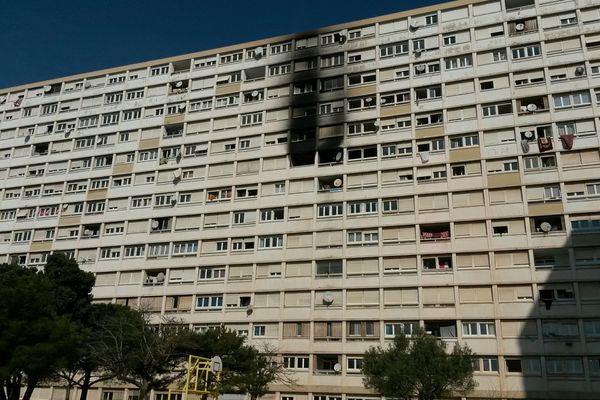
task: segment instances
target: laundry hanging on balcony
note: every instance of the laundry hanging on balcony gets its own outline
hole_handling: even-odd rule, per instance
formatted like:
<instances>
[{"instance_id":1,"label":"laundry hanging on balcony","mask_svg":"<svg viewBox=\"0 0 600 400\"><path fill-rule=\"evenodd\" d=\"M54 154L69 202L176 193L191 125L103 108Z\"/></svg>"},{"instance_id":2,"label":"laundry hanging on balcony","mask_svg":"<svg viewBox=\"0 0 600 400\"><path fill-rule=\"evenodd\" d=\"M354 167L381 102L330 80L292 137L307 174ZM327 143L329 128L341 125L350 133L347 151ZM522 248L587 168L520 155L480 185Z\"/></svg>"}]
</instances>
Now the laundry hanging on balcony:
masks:
<instances>
[{"instance_id":1,"label":"laundry hanging on balcony","mask_svg":"<svg viewBox=\"0 0 600 400\"><path fill-rule=\"evenodd\" d=\"M563 149L567 150L571 150L573 146L574 140L574 135L572 134L562 134L564 135L560 135L560 140L562 144Z\"/></svg>"},{"instance_id":2,"label":"laundry hanging on balcony","mask_svg":"<svg viewBox=\"0 0 600 400\"><path fill-rule=\"evenodd\" d=\"M540 152L542 152L549 151L553 149L553 146L551 138L543 137L542 138L538 138L538 147Z\"/></svg>"},{"instance_id":3,"label":"laundry hanging on balcony","mask_svg":"<svg viewBox=\"0 0 600 400\"><path fill-rule=\"evenodd\" d=\"M422 163L427 163L429 160L429 151L423 151L418 153Z\"/></svg>"},{"instance_id":4,"label":"laundry hanging on balcony","mask_svg":"<svg viewBox=\"0 0 600 400\"><path fill-rule=\"evenodd\" d=\"M528 153L530 148L529 145L529 141L528 139L524 139L522 140L521 141L521 145L523 153Z\"/></svg>"}]
</instances>

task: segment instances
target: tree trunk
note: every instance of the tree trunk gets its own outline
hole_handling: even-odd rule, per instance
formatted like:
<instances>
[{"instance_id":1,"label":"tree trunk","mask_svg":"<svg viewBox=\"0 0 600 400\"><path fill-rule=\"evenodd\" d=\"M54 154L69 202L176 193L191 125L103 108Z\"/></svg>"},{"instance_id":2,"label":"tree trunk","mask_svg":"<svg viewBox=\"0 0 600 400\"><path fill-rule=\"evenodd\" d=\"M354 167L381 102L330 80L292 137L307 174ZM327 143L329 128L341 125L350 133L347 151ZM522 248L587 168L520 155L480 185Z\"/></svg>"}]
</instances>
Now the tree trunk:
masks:
<instances>
[{"instance_id":1,"label":"tree trunk","mask_svg":"<svg viewBox=\"0 0 600 400\"><path fill-rule=\"evenodd\" d=\"M21 374L17 374L19 375L14 375L10 377L6 380L6 394L7 400L19 400L20 396L21 382Z\"/></svg>"},{"instance_id":2,"label":"tree trunk","mask_svg":"<svg viewBox=\"0 0 600 400\"><path fill-rule=\"evenodd\" d=\"M9 381L3 381L1 382L0 391L0 400L7 400L5 388L5 384Z\"/></svg>"},{"instance_id":3,"label":"tree trunk","mask_svg":"<svg viewBox=\"0 0 600 400\"><path fill-rule=\"evenodd\" d=\"M23 396L22 400L30 400L32 394L37 385L39 379L35 378L28 377L28 380L26 389Z\"/></svg>"},{"instance_id":4,"label":"tree trunk","mask_svg":"<svg viewBox=\"0 0 600 400\"><path fill-rule=\"evenodd\" d=\"M90 387L91 375L91 371L85 369L83 381L80 387L81 389L80 400L85 400L87 399L87 395Z\"/></svg>"},{"instance_id":5,"label":"tree trunk","mask_svg":"<svg viewBox=\"0 0 600 400\"><path fill-rule=\"evenodd\" d=\"M66 387L65 396L65 400L70 400L71 391L73 387L73 385L69 383Z\"/></svg>"},{"instance_id":6,"label":"tree trunk","mask_svg":"<svg viewBox=\"0 0 600 400\"><path fill-rule=\"evenodd\" d=\"M149 386L147 382L143 382L138 388L139 392L139 400L151 400L149 399L150 391Z\"/></svg>"}]
</instances>

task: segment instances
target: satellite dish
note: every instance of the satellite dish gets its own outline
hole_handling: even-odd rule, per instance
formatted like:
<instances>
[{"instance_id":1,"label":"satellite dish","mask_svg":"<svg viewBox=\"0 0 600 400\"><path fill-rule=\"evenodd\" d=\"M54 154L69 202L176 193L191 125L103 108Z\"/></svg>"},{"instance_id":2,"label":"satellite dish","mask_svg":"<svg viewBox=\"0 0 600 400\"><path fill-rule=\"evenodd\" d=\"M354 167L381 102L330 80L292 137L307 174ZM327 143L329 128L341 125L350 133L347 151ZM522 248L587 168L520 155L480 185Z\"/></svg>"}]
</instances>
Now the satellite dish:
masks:
<instances>
[{"instance_id":1,"label":"satellite dish","mask_svg":"<svg viewBox=\"0 0 600 400\"><path fill-rule=\"evenodd\" d=\"M413 53L414 53L414 55L418 57L419 56L421 55L422 50L420 49L415 49Z\"/></svg>"},{"instance_id":2,"label":"satellite dish","mask_svg":"<svg viewBox=\"0 0 600 400\"><path fill-rule=\"evenodd\" d=\"M340 151L341 152L337 152L335 156L335 160L339 162L340 161L341 161L343 157L343 153Z\"/></svg>"},{"instance_id":3,"label":"satellite dish","mask_svg":"<svg viewBox=\"0 0 600 400\"><path fill-rule=\"evenodd\" d=\"M178 170L174 170L173 173L174 178L177 179L181 177L181 170L177 169Z\"/></svg>"},{"instance_id":4,"label":"satellite dish","mask_svg":"<svg viewBox=\"0 0 600 400\"><path fill-rule=\"evenodd\" d=\"M373 98L372 97L369 97L365 98L365 100L367 103L371 103L373 100Z\"/></svg>"},{"instance_id":5,"label":"satellite dish","mask_svg":"<svg viewBox=\"0 0 600 400\"><path fill-rule=\"evenodd\" d=\"M181 88L183 85L183 81L178 81L175 83L175 87L177 88Z\"/></svg>"},{"instance_id":6,"label":"satellite dish","mask_svg":"<svg viewBox=\"0 0 600 400\"><path fill-rule=\"evenodd\" d=\"M259 92L258 90L255 90L251 92L251 97L256 98L258 97L260 93Z\"/></svg>"},{"instance_id":7,"label":"satellite dish","mask_svg":"<svg viewBox=\"0 0 600 400\"><path fill-rule=\"evenodd\" d=\"M24 137L24 141L27 142L31 139L31 135L27 135Z\"/></svg>"},{"instance_id":8,"label":"satellite dish","mask_svg":"<svg viewBox=\"0 0 600 400\"><path fill-rule=\"evenodd\" d=\"M334 301L334 297L332 293L328 291L323 294L323 300L322 298L323 303L327 305L331 305Z\"/></svg>"},{"instance_id":9,"label":"satellite dish","mask_svg":"<svg viewBox=\"0 0 600 400\"><path fill-rule=\"evenodd\" d=\"M178 201L174 198L172 198L170 202L171 206L175 206L177 202Z\"/></svg>"},{"instance_id":10,"label":"satellite dish","mask_svg":"<svg viewBox=\"0 0 600 400\"><path fill-rule=\"evenodd\" d=\"M410 29L411 28L414 30L418 29L420 26L419 22L416 20L412 20L410 25Z\"/></svg>"},{"instance_id":11,"label":"satellite dish","mask_svg":"<svg viewBox=\"0 0 600 400\"><path fill-rule=\"evenodd\" d=\"M333 183L334 187L341 187L343 183L343 180L339 178L335 179Z\"/></svg>"},{"instance_id":12,"label":"satellite dish","mask_svg":"<svg viewBox=\"0 0 600 400\"><path fill-rule=\"evenodd\" d=\"M62 210L65 211L68 209L69 205L67 204L63 204L62 206Z\"/></svg>"},{"instance_id":13,"label":"satellite dish","mask_svg":"<svg viewBox=\"0 0 600 400\"><path fill-rule=\"evenodd\" d=\"M92 86L91 82L87 81L86 81L84 85L85 88L90 88Z\"/></svg>"},{"instance_id":14,"label":"satellite dish","mask_svg":"<svg viewBox=\"0 0 600 400\"><path fill-rule=\"evenodd\" d=\"M254 49L254 58L257 59L261 58L263 55L263 48L259 46Z\"/></svg>"},{"instance_id":15,"label":"satellite dish","mask_svg":"<svg viewBox=\"0 0 600 400\"><path fill-rule=\"evenodd\" d=\"M165 278L165 276L164 272L159 272L156 277L156 281L159 282L164 282Z\"/></svg>"},{"instance_id":16,"label":"satellite dish","mask_svg":"<svg viewBox=\"0 0 600 400\"><path fill-rule=\"evenodd\" d=\"M577 76L581 76L585 74L585 68L582 66L577 66L575 70L575 75Z\"/></svg>"},{"instance_id":17,"label":"satellite dish","mask_svg":"<svg viewBox=\"0 0 600 400\"><path fill-rule=\"evenodd\" d=\"M218 373L223 370L222 369L223 366L221 358L219 356L215 356L211 358L211 372L216 373Z\"/></svg>"},{"instance_id":18,"label":"satellite dish","mask_svg":"<svg viewBox=\"0 0 600 400\"><path fill-rule=\"evenodd\" d=\"M345 31L341 31L339 32L334 34L334 39L337 43L341 44L345 43L347 39L346 33Z\"/></svg>"},{"instance_id":19,"label":"satellite dish","mask_svg":"<svg viewBox=\"0 0 600 400\"><path fill-rule=\"evenodd\" d=\"M415 68L416 70L416 71L420 72L424 72L426 70L426 66L423 64L418 64L418 66L417 64Z\"/></svg>"},{"instance_id":20,"label":"satellite dish","mask_svg":"<svg viewBox=\"0 0 600 400\"><path fill-rule=\"evenodd\" d=\"M43 87L43 91L46 93L48 93L52 90L52 86L48 85L46 85Z\"/></svg>"},{"instance_id":21,"label":"satellite dish","mask_svg":"<svg viewBox=\"0 0 600 400\"><path fill-rule=\"evenodd\" d=\"M544 232L550 232L552 229L552 225L550 223L546 222L542 222L540 225L540 229Z\"/></svg>"},{"instance_id":22,"label":"satellite dish","mask_svg":"<svg viewBox=\"0 0 600 400\"><path fill-rule=\"evenodd\" d=\"M7 99L6 96L2 96L1 98L0 96L0 105L5 103Z\"/></svg>"},{"instance_id":23,"label":"satellite dish","mask_svg":"<svg viewBox=\"0 0 600 400\"><path fill-rule=\"evenodd\" d=\"M335 363L337 364L334 364L333 368L335 372L340 372L342 368L341 364L339 363Z\"/></svg>"},{"instance_id":24,"label":"satellite dish","mask_svg":"<svg viewBox=\"0 0 600 400\"><path fill-rule=\"evenodd\" d=\"M159 226L159 222L156 220L152 220L151 225L152 229L157 229Z\"/></svg>"},{"instance_id":25,"label":"satellite dish","mask_svg":"<svg viewBox=\"0 0 600 400\"><path fill-rule=\"evenodd\" d=\"M384 104L388 101L384 98L381 98L380 101L381 104Z\"/></svg>"},{"instance_id":26,"label":"satellite dish","mask_svg":"<svg viewBox=\"0 0 600 400\"><path fill-rule=\"evenodd\" d=\"M525 24L523 23L517 23L515 26L516 31L523 31L525 28Z\"/></svg>"},{"instance_id":27,"label":"satellite dish","mask_svg":"<svg viewBox=\"0 0 600 400\"><path fill-rule=\"evenodd\" d=\"M181 111L185 110L186 106L186 105L187 104L183 103L178 105L178 109Z\"/></svg>"},{"instance_id":28,"label":"satellite dish","mask_svg":"<svg viewBox=\"0 0 600 400\"><path fill-rule=\"evenodd\" d=\"M92 231L88 229L85 229L84 231L84 235L88 236L92 235Z\"/></svg>"},{"instance_id":29,"label":"satellite dish","mask_svg":"<svg viewBox=\"0 0 600 400\"><path fill-rule=\"evenodd\" d=\"M531 112L535 111L537 110L537 106L536 105L532 103L533 104L528 104L527 106L527 110Z\"/></svg>"},{"instance_id":30,"label":"satellite dish","mask_svg":"<svg viewBox=\"0 0 600 400\"><path fill-rule=\"evenodd\" d=\"M530 139L529 140L534 138L534 134L535 135L533 131L525 131L523 134L523 135L526 139Z\"/></svg>"}]
</instances>

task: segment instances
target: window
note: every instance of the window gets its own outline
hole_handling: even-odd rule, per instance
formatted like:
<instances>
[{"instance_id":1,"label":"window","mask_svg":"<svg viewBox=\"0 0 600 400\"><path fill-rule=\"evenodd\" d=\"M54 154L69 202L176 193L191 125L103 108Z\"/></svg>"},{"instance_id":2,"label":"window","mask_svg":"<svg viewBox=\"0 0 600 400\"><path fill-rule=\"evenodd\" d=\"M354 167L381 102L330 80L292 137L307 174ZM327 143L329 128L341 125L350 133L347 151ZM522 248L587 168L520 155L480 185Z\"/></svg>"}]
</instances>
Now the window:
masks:
<instances>
[{"instance_id":1,"label":"window","mask_svg":"<svg viewBox=\"0 0 600 400\"><path fill-rule=\"evenodd\" d=\"M521 373L524 375L528 375L541 376L541 364L539 358L505 358L507 372L512 373Z\"/></svg>"},{"instance_id":2,"label":"window","mask_svg":"<svg viewBox=\"0 0 600 400\"><path fill-rule=\"evenodd\" d=\"M407 91L403 91L391 93L384 93L380 95L380 102L382 107L391 106L403 103L406 103L410 101L410 91L406 90Z\"/></svg>"},{"instance_id":3,"label":"window","mask_svg":"<svg viewBox=\"0 0 600 400\"><path fill-rule=\"evenodd\" d=\"M262 337L266 336L266 326L264 325L254 325L253 328L253 336L256 337Z\"/></svg>"},{"instance_id":4,"label":"window","mask_svg":"<svg viewBox=\"0 0 600 400\"><path fill-rule=\"evenodd\" d=\"M283 356L283 364L284 368L289 369L308 369L309 367L309 357L301 356Z\"/></svg>"},{"instance_id":5,"label":"window","mask_svg":"<svg viewBox=\"0 0 600 400\"><path fill-rule=\"evenodd\" d=\"M260 236L259 239L259 249L275 248L279 248L283 247L283 235L271 235L267 236Z\"/></svg>"},{"instance_id":6,"label":"window","mask_svg":"<svg viewBox=\"0 0 600 400\"><path fill-rule=\"evenodd\" d=\"M354 202L348 203L348 214L350 215L355 214L353 215L360 214L370 214L377 213L378 209L378 200L367 200L369 201Z\"/></svg>"},{"instance_id":7,"label":"window","mask_svg":"<svg viewBox=\"0 0 600 400\"><path fill-rule=\"evenodd\" d=\"M499 115L508 114L512 114L512 103L506 103L504 104L486 105L482 106L482 117L489 117Z\"/></svg>"},{"instance_id":8,"label":"window","mask_svg":"<svg viewBox=\"0 0 600 400\"><path fill-rule=\"evenodd\" d=\"M269 76L274 76L287 74L291 73L291 66L290 62L285 64L281 64L275 65L269 67Z\"/></svg>"},{"instance_id":9,"label":"window","mask_svg":"<svg viewBox=\"0 0 600 400\"><path fill-rule=\"evenodd\" d=\"M432 25L436 25L438 22L438 18L437 14L431 14L433 15L429 15L425 16L425 25L427 26Z\"/></svg>"},{"instance_id":10,"label":"window","mask_svg":"<svg viewBox=\"0 0 600 400\"><path fill-rule=\"evenodd\" d=\"M196 299L196 310L220 310L223 306L223 296L198 296Z\"/></svg>"},{"instance_id":11,"label":"window","mask_svg":"<svg viewBox=\"0 0 600 400\"><path fill-rule=\"evenodd\" d=\"M347 372L350 373L360 373L362 368L363 362L363 358L361 357L347 357Z\"/></svg>"},{"instance_id":12,"label":"window","mask_svg":"<svg viewBox=\"0 0 600 400\"><path fill-rule=\"evenodd\" d=\"M402 41L404 42L399 42L382 46L380 46L380 58L394 57L399 55L408 54L409 48L408 41Z\"/></svg>"},{"instance_id":13,"label":"window","mask_svg":"<svg viewBox=\"0 0 600 400\"><path fill-rule=\"evenodd\" d=\"M563 94L553 95L554 104L555 108L561 108L572 107L591 104L591 99L589 91L581 91L579 92L567 93Z\"/></svg>"},{"instance_id":14,"label":"window","mask_svg":"<svg viewBox=\"0 0 600 400\"><path fill-rule=\"evenodd\" d=\"M261 222L270 221L283 221L284 219L284 209L282 208L279 208L275 209L264 209L260 211L260 220Z\"/></svg>"},{"instance_id":15,"label":"window","mask_svg":"<svg viewBox=\"0 0 600 400\"><path fill-rule=\"evenodd\" d=\"M319 205L318 208L318 216L321 217L327 217L342 216L343 214L343 208L342 204L327 204L323 205Z\"/></svg>"},{"instance_id":16,"label":"window","mask_svg":"<svg viewBox=\"0 0 600 400\"><path fill-rule=\"evenodd\" d=\"M371 231L348 231L347 236L348 245L374 245L378 244L379 240L379 235L377 230Z\"/></svg>"},{"instance_id":17,"label":"window","mask_svg":"<svg viewBox=\"0 0 600 400\"><path fill-rule=\"evenodd\" d=\"M519 59L532 57L539 56L541 53L540 45L538 44L533 44L535 45L531 45L523 47L511 49L513 59Z\"/></svg>"},{"instance_id":18,"label":"window","mask_svg":"<svg viewBox=\"0 0 600 400\"><path fill-rule=\"evenodd\" d=\"M443 41L445 46L456 44L456 36L452 35L450 36L445 36L443 37Z\"/></svg>"},{"instance_id":19,"label":"window","mask_svg":"<svg viewBox=\"0 0 600 400\"><path fill-rule=\"evenodd\" d=\"M344 64L344 54L342 53L337 53L339 54L335 54L326 56L321 56L320 63L320 67L323 68L330 68L340 66Z\"/></svg>"},{"instance_id":20,"label":"window","mask_svg":"<svg viewBox=\"0 0 600 400\"><path fill-rule=\"evenodd\" d=\"M507 54L505 50L503 49L501 50L497 50L492 53L492 58L494 62L504 61L507 60Z\"/></svg>"},{"instance_id":21,"label":"window","mask_svg":"<svg viewBox=\"0 0 600 400\"><path fill-rule=\"evenodd\" d=\"M403 334L407 336L411 335L419 329L419 323L416 321L412 321L408 322L403 322L385 323L384 327L385 331L385 338L392 338L398 335Z\"/></svg>"},{"instance_id":22,"label":"window","mask_svg":"<svg viewBox=\"0 0 600 400\"><path fill-rule=\"evenodd\" d=\"M495 324L492 322L463 322L463 336L496 336Z\"/></svg>"},{"instance_id":23,"label":"window","mask_svg":"<svg viewBox=\"0 0 600 400\"><path fill-rule=\"evenodd\" d=\"M498 361L497 357L482 357L473 359L473 366L475 372L480 372L498 373L499 370L498 365Z\"/></svg>"},{"instance_id":24,"label":"window","mask_svg":"<svg viewBox=\"0 0 600 400\"><path fill-rule=\"evenodd\" d=\"M351 86L365 84L372 83L376 82L376 75L373 71L373 73L366 73L351 75L348 76L348 85Z\"/></svg>"},{"instance_id":25,"label":"window","mask_svg":"<svg viewBox=\"0 0 600 400\"><path fill-rule=\"evenodd\" d=\"M546 360L546 370L548 375L584 375L583 362L581 358L552 358L548 357Z\"/></svg>"},{"instance_id":26,"label":"window","mask_svg":"<svg viewBox=\"0 0 600 400\"><path fill-rule=\"evenodd\" d=\"M472 56L470 55L464 55L462 56L450 58L445 59L445 66L446 70L450 70L464 68L472 66Z\"/></svg>"},{"instance_id":27,"label":"window","mask_svg":"<svg viewBox=\"0 0 600 400\"><path fill-rule=\"evenodd\" d=\"M241 115L241 126L247 126L261 124L263 119L263 115L261 111L257 113L247 114Z\"/></svg>"},{"instance_id":28,"label":"window","mask_svg":"<svg viewBox=\"0 0 600 400\"><path fill-rule=\"evenodd\" d=\"M323 261L317 261L316 266L316 275L321 277L328 276L337 275L341 275L343 270L342 264L342 260L325 260Z\"/></svg>"},{"instance_id":29,"label":"window","mask_svg":"<svg viewBox=\"0 0 600 400\"><path fill-rule=\"evenodd\" d=\"M419 126L423 126L435 124L441 124L443 121L443 114L441 113L434 113L436 114L424 115L420 115L416 116L416 125Z\"/></svg>"},{"instance_id":30,"label":"window","mask_svg":"<svg viewBox=\"0 0 600 400\"><path fill-rule=\"evenodd\" d=\"M479 146L479 139L478 135L468 135L470 136L452 137L450 139L450 147L453 148L468 147L475 146Z\"/></svg>"}]
</instances>

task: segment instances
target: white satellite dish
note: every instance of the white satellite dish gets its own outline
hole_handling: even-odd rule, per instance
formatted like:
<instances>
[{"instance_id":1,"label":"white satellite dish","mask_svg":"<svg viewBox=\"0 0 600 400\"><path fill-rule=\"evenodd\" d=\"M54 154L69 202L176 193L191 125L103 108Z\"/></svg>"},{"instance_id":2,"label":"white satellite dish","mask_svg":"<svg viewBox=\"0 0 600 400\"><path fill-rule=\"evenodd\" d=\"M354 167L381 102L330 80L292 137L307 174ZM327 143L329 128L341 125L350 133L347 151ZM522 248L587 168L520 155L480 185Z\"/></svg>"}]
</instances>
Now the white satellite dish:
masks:
<instances>
[{"instance_id":1,"label":"white satellite dish","mask_svg":"<svg viewBox=\"0 0 600 400\"><path fill-rule=\"evenodd\" d=\"M415 66L416 71L420 72L424 72L426 70L426 66L423 64L419 64Z\"/></svg>"},{"instance_id":2,"label":"white satellite dish","mask_svg":"<svg viewBox=\"0 0 600 400\"><path fill-rule=\"evenodd\" d=\"M183 81L178 81L175 83L175 87L177 88L181 88L183 85Z\"/></svg>"},{"instance_id":3,"label":"white satellite dish","mask_svg":"<svg viewBox=\"0 0 600 400\"><path fill-rule=\"evenodd\" d=\"M178 105L178 110L182 111L186 109L186 104L184 103Z\"/></svg>"},{"instance_id":4,"label":"white satellite dish","mask_svg":"<svg viewBox=\"0 0 600 400\"><path fill-rule=\"evenodd\" d=\"M537 110L537 106L536 105L532 103L533 104L528 104L527 106L527 110L531 112L535 111Z\"/></svg>"},{"instance_id":5,"label":"white satellite dish","mask_svg":"<svg viewBox=\"0 0 600 400\"><path fill-rule=\"evenodd\" d=\"M515 26L516 31L523 31L525 28L525 24L523 23L517 23Z\"/></svg>"},{"instance_id":6,"label":"white satellite dish","mask_svg":"<svg viewBox=\"0 0 600 400\"><path fill-rule=\"evenodd\" d=\"M342 368L341 364L339 363L335 363L337 364L334 364L333 368L335 372L340 372Z\"/></svg>"},{"instance_id":7,"label":"white satellite dish","mask_svg":"<svg viewBox=\"0 0 600 400\"><path fill-rule=\"evenodd\" d=\"M341 161L343 157L343 153L340 151L341 152L337 152L335 156L335 160L339 162L340 161Z\"/></svg>"},{"instance_id":8,"label":"white satellite dish","mask_svg":"<svg viewBox=\"0 0 600 400\"><path fill-rule=\"evenodd\" d=\"M419 28L420 26L419 22L417 21L419 20L412 20L410 26L413 30L415 30Z\"/></svg>"},{"instance_id":9,"label":"white satellite dish","mask_svg":"<svg viewBox=\"0 0 600 400\"><path fill-rule=\"evenodd\" d=\"M342 179L338 178L336 179L335 179L333 183L334 187L341 187L343 183Z\"/></svg>"},{"instance_id":10,"label":"white satellite dish","mask_svg":"<svg viewBox=\"0 0 600 400\"><path fill-rule=\"evenodd\" d=\"M90 88L92 86L91 82L87 81L86 81L84 85L85 88Z\"/></svg>"},{"instance_id":11,"label":"white satellite dish","mask_svg":"<svg viewBox=\"0 0 600 400\"><path fill-rule=\"evenodd\" d=\"M420 49L415 49L413 52L416 57L420 56L422 52L422 50Z\"/></svg>"},{"instance_id":12,"label":"white satellite dish","mask_svg":"<svg viewBox=\"0 0 600 400\"><path fill-rule=\"evenodd\" d=\"M156 220L152 220L151 225L152 229L157 229L159 226L159 222Z\"/></svg>"},{"instance_id":13,"label":"white satellite dish","mask_svg":"<svg viewBox=\"0 0 600 400\"><path fill-rule=\"evenodd\" d=\"M159 282L164 282L165 278L165 276L164 272L159 272L156 277L156 281Z\"/></svg>"},{"instance_id":14,"label":"white satellite dish","mask_svg":"<svg viewBox=\"0 0 600 400\"><path fill-rule=\"evenodd\" d=\"M372 97L367 97L366 99L365 97L365 102L370 103L374 100L373 99Z\"/></svg>"},{"instance_id":15,"label":"white satellite dish","mask_svg":"<svg viewBox=\"0 0 600 400\"><path fill-rule=\"evenodd\" d=\"M323 294L323 303L327 305L331 305L334 301L334 297L332 293L328 291Z\"/></svg>"},{"instance_id":16,"label":"white satellite dish","mask_svg":"<svg viewBox=\"0 0 600 400\"><path fill-rule=\"evenodd\" d=\"M62 206L62 210L65 211L68 209L69 205L67 204L63 204Z\"/></svg>"},{"instance_id":17,"label":"white satellite dish","mask_svg":"<svg viewBox=\"0 0 600 400\"><path fill-rule=\"evenodd\" d=\"M88 229L85 229L84 231L84 235L88 236L92 235L92 231Z\"/></svg>"},{"instance_id":18,"label":"white satellite dish","mask_svg":"<svg viewBox=\"0 0 600 400\"><path fill-rule=\"evenodd\" d=\"M254 49L254 58L257 59L261 58L263 55L263 49L262 47L258 47Z\"/></svg>"},{"instance_id":19,"label":"white satellite dish","mask_svg":"<svg viewBox=\"0 0 600 400\"><path fill-rule=\"evenodd\" d=\"M585 74L585 68L582 66L577 66L575 70L575 75L577 76L581 76Z\"/></svg>"},{"instance_id":20,"label":"white satellite dish","mask_svg":"<svg viewBox=\"0 0 600 400\"><path fill-rule=\"evenodd\" d=\"M552 229L552 225L550 223L546 222L542 222L540 225L540 229L544 232L550 232Z\"/></svg>"},{"instance_id":21,"label":"white satellite dish","mask_svg":"<svg viewBox=\"0 0 600 400\"><path fill-rule=\"evenodd\" d=\"M48 85L46 85L43 87L43 91L46 93L50 92L52 90L52 86Z\"/></svg>"},{"instance_id":22,"label":"white satellite dish","mask_svg":"<svg viewBox=\"0 0 600 400\"><path fill-rule=\"evenodd\" d=\"M334 34L334 39L337 43L341 44L345 43L347 39L346 32L347 31L341 31L339 32Z\"/></svg>"},{"instance_id":23,"label":"white satellite dish","mask_svg":"<svg viewBox=\"0 0 600 400\"><path fill-rule=\"evenodd\" d=\"M178 170L174 170L173 173L174 178L177 179L181 177L181 170L177 169Z\"/></svg>"},{"instance_id":24,"label":"white satellite dish","mask_svg":"<svg viewBox=\"0 0 600 400\"><path fill-rule=\"evenodd\" d=\"M533 131L525 131L523 134L523 136L527 139L533 139L535 134L534 133Z\"/></svg>"},{"instance_id":25,"label":"white satellite dish","mask_svg":"<svg viewBox=\"0 0 600 400\"><path fill-rule=\"evenodd\" d=\"M255 90L251 92L251 97L256 98L258 97L260 93L259 92L258 90Z\"/></svg>"},{"instance_id":26,"label":"white satellite dish","mask_svg":"<svg viewBox=\"0 0 600 400\"><path fill-rule=\"evenodd\" d=\"M222 371L223 364L221 359L219 356L215 356L211 358L211 372L216 373L220 373L218 372Z\"/></svg>"}]
</instances>

